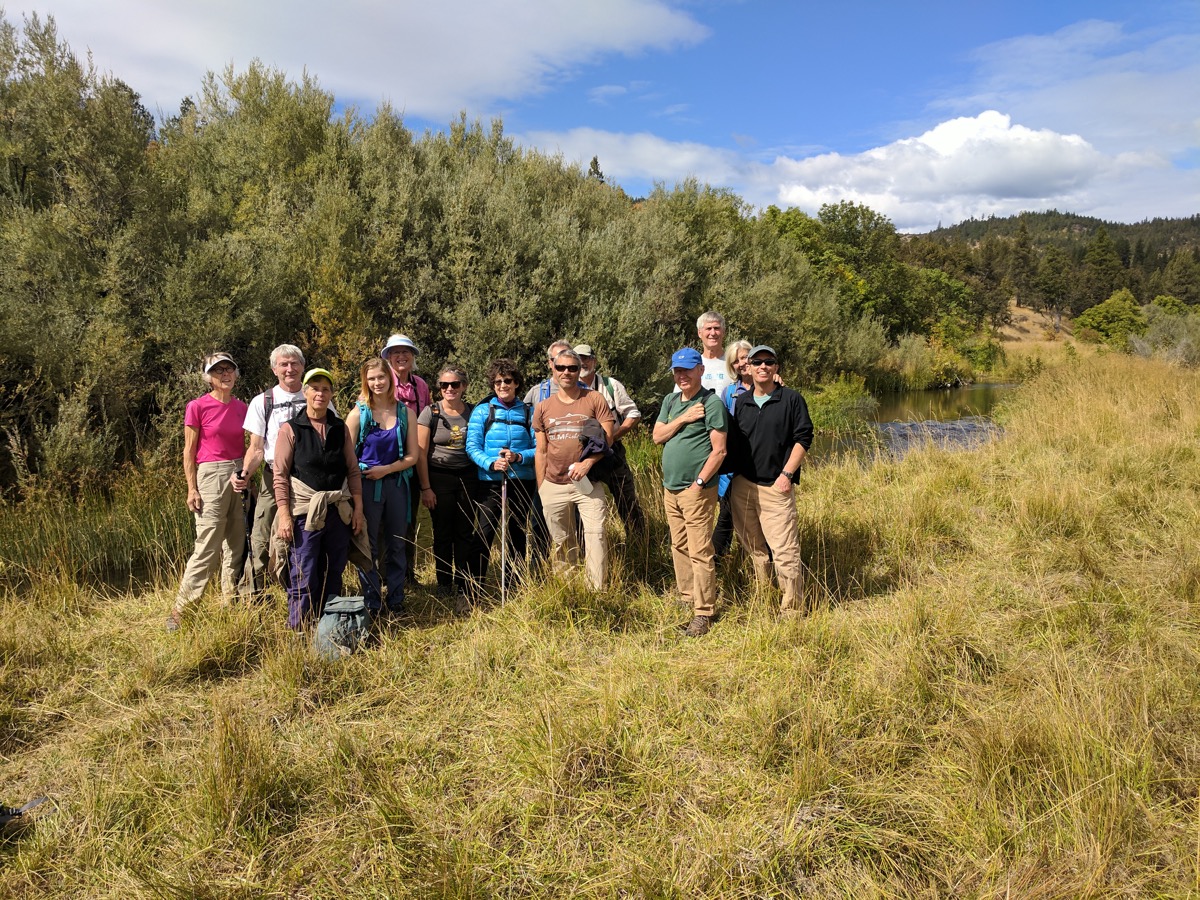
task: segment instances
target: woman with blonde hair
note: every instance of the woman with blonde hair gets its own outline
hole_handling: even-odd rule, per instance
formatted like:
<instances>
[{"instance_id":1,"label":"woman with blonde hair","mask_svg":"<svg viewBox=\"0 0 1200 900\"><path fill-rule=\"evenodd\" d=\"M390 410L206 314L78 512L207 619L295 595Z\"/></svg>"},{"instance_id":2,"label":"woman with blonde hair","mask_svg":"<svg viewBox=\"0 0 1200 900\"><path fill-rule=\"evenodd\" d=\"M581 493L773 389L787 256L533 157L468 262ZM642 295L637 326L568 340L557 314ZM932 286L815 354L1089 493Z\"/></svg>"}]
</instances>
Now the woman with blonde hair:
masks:
<instances>
[{"instance_id":1,"label":"woman with blonde hair","mask_svg":"<svg viewBox=\"0 0 1200 900\"><path fill-rule=\"evenodd\" d=\"M403 615L407 565L405 535L409 526L411 471L417 460L416 417L408 407L396 400L394 371L383 358L370 358L360 368L361 388L358 401L347 417L346 423L351 439L355 442L358 465L364 479L363 504L372 557L376 562L375 572L359 571L361 588L367 607L377 613L384 605L379 566L384 567L387 584L386 608L392 615Z\"/></svg>"},{"instance_id":2,"label":"woman with blonde hair","mask_svg":"<svg viewBox=\"0 0 1200 900\"><path fill-rule=\"evenodd\" d=\"M168 632L177 631L189 606L201 596L211 576L222 567L222 590L227 599L232 597L243 564L245 548L245 515L241 498L248 485L242 466L245 444L243 425L248 406L232 394L239 368L228 353L214 351L203 359L203 378L212 390L189 403L185 407L183 465L187 486L187 506L195 517L196 540L166 625Z\"/></svg>"},{"instance_id":3,"label":"woman with blonde hair","mask_svg":"<svg viewBox=\"0 0 1200 900\"><path fill-rule=\"evenodd\" d=\"M753 387L748 358L752 346L747 340L738 340L729 344L725 351L725 367L731 382L723 389L721 398L731 418L736 397ZM714 558L720 559L728 552L734 534L732 512L728 491L733 476L726 474L720 476L718 484L719 499L717 520L713 535Z\"/></svg>"}]
</instances>

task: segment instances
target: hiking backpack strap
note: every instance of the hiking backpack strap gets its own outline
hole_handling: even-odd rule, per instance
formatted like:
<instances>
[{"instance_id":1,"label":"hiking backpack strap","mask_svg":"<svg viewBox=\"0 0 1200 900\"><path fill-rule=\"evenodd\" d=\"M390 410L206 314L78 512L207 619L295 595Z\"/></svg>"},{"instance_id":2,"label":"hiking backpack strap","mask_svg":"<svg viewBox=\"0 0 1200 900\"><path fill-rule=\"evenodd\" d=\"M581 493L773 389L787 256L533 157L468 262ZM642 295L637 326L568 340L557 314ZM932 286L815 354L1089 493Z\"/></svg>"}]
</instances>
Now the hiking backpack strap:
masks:
<instances>
[{"instance_id":1,"label":"hiking backpack strap","mask_svg":"<svg viewBox=\"0 0 1200 900\"><path fill-rule=\"evenodd\" d=\"M405 448L407 440L407 425L409 410L403 403L397 403L397 425L396 430L398 446L398 453L401 460L405 455ZM415 506L415 498L412 497L411 488L415 467L411 467L396 474L397 483L405 486L409 493L410 500L407 506L406 524L411 524L416 513ZM432 439L430 445L432 449Z\"/></svg>"},{"instance_id":2,"label":"hiking backpack strap","mask_svg":"<svg viewBox=\"0 0 1200 900\"><path fill-rule=\"evenodd\" d=\"M430 407L431 413L430 431L428 453L432 454L436 436L442 417L439 403L431 403Z\"/></svg>"},{"instance_id":3,"label":"hiking backpack strap","mask_svg":"<svg viewBox=\"0 0 1200 900\"><path fill-rule=\"evenodd\" d=\"M359 422L358 433L356 443L356 456L361 458L364 441L371 428L375 423L369 404L364 401L360 400L355 402L359 412Z\"/></svg>"},{"instance_id":4,"label":"hiking backpack strap","mask_svg":"<svg viewBox=\"0 0 1200 900\"><path fill-rule=\"evenodd\" d=\"M483 429L483 435L486 436L497 419L496 412L496 405L489 402L488 407L488 412ZM530 430L532 412L529 404L523 404L523 410L525 429ZM506 417L505 424L512 424Z\"/></svg>"}]
</instances>

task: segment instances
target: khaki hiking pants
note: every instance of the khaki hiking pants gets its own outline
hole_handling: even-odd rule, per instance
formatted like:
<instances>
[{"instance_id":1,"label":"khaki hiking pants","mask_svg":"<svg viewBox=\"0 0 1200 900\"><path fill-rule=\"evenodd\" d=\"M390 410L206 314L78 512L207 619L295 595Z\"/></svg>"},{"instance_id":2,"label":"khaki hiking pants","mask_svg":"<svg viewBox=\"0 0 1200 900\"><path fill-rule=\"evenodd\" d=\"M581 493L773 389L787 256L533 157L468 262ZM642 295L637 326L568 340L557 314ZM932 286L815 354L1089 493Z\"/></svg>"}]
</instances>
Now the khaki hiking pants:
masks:
<instances>
[{"instance_id":1,"label":"khaki hiking pants","mask_svg":"<svg viewBox=\"0 0 1200 900\"><path fill-rule=\"evenodd\" d=\"M760 486L741 476L734 476L729 489L735 531L742 545L751 557L758 582L769 583L772 563L782 592L781 610L804 610L803 591L803 570L800 552L799 525L794 488L784 495L771 486Z\"/></svg>"},{"instance_id":2,"label":"khaki hiking pants","mask_svg":"<svg viewBox=\"0 0 1200 900\"><path fill-rule=\"evenodd\" d=\"M593 484L591 494L586 494L574 483L561 485L545 480L538 491L541 501L551 544L551 561L556 572L565 573L571 568L578 565L578 548L574 541L575 527L573 512L577 508L582 522L585 544L585 566L588 582L595 590L603 589L606 578L607 550L605 527L605 518L608 501L604 489L597 484Z\"/></svg>"},{"instance_id":3,"label":"khaki hiking pants","mask_svg":"<svg viewBox=\"0 0 1200 900\"><path fill-rule=\"evenodd\" d=\"M201 512L195 514L196 539L193 551L187 563L174 608L181 612L201 596L210 578L221 568L223 596L232 598L243 564L245 537L245 515L240 494L235 492L230 482L231 476L241 470L242 460L200 463L197 472L197 484L202 500Z\"/></svg>"},{"instance_id":4,"label":"khaki hiking pants","mask_svg":"<svg viewBox=\"0 0 1200 900\"><path fill-rule=\"evenodd\" d=\"M688 489L675 491L664 490L663 498L667 522L670 528L672 557L675 574L681 597L692 606L694 616L711 616L715 614L716 592L716 577L712 536L712 525L718 490L715 480L711 485L700 490Z\"/></svg>"}]
</instances>

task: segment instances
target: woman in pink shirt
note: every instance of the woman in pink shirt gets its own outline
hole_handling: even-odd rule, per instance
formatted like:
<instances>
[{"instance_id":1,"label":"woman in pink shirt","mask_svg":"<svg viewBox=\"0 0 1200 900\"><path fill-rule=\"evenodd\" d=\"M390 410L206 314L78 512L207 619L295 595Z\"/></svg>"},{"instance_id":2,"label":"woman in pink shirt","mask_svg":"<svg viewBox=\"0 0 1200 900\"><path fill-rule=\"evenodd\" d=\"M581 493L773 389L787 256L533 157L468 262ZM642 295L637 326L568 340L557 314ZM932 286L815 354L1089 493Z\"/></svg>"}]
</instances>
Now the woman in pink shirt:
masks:
<instances>
[{"instance_id":1,"label":"woman in pink shirt","mask_svg":"<svg viewBox=\"0 0 1200 900\"><path fill-rule=\"evenodd\" d=\"M245 536L245 518L241 495L249 485L241 466L245 445L243 425L247 411L246 404L231 394L239 374L237 366L228 354L216 351L204 358L204 378L211 388L209 393L188 403L185 410L183 466L187 483L187 505L195 518L197 537L173 607L167 621L167 631L177 631L188 607L201 596L209 580L223 562L222 589L226 598L231 598L243 563Z\"/></svg>"},{"instance_id":2,"label":"woman in pink shirt","mask_svg":"<svg viewBox=\"0 0 1200 900\"><path fill-rule=\"evenodd\" d=\"M427 383L415 373L415 359L419 352L414 342L405 334L392 334L379 354L389 363L394 376L396 401L410 409L415 417L431 404L431 394ZM417 517L420 507L418 492L412 491L409 496L408 524L403 541L405 552L405 583L410 587L420 587L415 574L417 543L416 539Z\"/></svg>"}]
</instances>

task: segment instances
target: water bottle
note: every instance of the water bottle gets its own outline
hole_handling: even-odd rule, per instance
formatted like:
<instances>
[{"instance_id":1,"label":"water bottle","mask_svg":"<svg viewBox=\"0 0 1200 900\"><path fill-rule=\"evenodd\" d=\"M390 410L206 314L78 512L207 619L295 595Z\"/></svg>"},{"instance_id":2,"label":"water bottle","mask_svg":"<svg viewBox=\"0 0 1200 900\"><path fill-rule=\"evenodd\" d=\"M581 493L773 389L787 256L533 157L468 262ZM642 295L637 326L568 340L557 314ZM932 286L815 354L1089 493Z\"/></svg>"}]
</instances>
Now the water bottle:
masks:
<instances>
[{"instance_id":1,"label":"water bottle","mask_svg":"<svg viewBox=\"0 0 1200 900\"><path fill-rule=\"evenodd\" d=\"M584 476L574 483L580 492L586 496L591 496L593 489L593 484L587 476ZM573 462L568 468L569 473L573 472L575 465Z\"/></svg>"}]
</instances>

